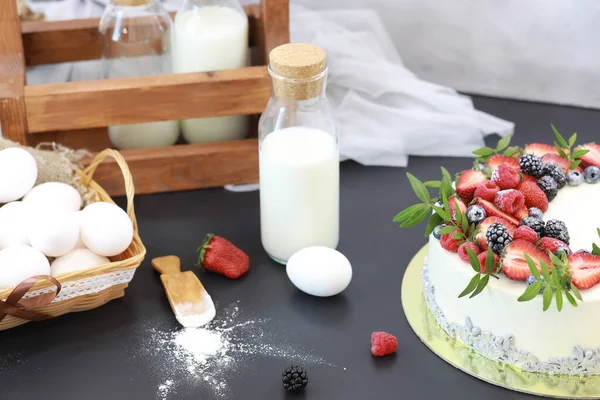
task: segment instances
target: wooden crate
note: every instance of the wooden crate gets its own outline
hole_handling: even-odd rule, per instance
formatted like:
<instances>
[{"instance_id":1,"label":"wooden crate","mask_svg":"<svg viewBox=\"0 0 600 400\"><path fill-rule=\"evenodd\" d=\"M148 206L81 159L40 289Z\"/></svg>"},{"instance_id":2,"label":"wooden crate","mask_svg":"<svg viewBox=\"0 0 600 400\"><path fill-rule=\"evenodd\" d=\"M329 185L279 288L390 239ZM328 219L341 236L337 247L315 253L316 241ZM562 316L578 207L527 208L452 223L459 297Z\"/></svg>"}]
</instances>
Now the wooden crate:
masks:
<instances>
[{"instance_id":1,"label":"wooden crate","mask_svg":"<svg viewBox=\"0 0 600 400\"><path fill-rule=\"evenodd\" d=\"M269 50L289 41L289 0L263 0L258 4L244 7L249 19L252 66L239 69L208 72L26 86L25 71L26 66L98 59L102 50L97 19L48 22L19 22L15 0L0 0L0 120L4 137L25 144L34 145L41 142L53 141L74 148L84 148L97 152L110 146L106 127L112 125L226 115L252 115L249 139L205 144L179 144L171 147L126 150L122 152L133 174L137 193L151 193L220 186L227 184L256 182L258 178L256 123L270 96L271 84L266 67ZM112 195L124 194L119 169L115 163L108 163L96 171L94 179Z\"/></svg>"}]
</instances>

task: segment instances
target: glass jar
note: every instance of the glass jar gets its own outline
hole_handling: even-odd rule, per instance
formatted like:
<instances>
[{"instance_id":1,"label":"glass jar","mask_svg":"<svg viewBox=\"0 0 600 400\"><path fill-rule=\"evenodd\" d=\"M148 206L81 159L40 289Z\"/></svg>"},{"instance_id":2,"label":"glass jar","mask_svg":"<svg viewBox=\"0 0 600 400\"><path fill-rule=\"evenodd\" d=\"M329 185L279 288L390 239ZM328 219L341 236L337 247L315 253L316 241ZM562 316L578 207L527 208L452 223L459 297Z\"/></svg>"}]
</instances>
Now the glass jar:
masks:
<instances>
[{"instance_id":1,"label":"glass jar","mask_svg":"<svg viewBox=\"0 0 600 400\"><path fill-rule=\"evenodd\" d=\"M325 50L309 44L285 44L271 51L269 70L273 85L272 95L259 121L259 154L261 237L263 246L271 258L283 264L296 252L306 247L314 246L337 247L339 238L339 145L337 125L325 93L327 73Z\"/></svg>"},{"instance_id":2,"label":"glass jar","mask_svg":"<svg viewBox=\"0 0 600 400\"><path fill-rule=\"evenodd\" d=\"M204 72L217 70L241 68L248 65L248 18L238 0L185 0L175 17L173 40L173 68L176 73ZM181 124L183 137L190 143L195 143L241 139L247 135L248 121L246 116L226 116L201 118L183 120Z\"/></svg>"},{"instance_id":3,"label":"glass jar","mask_svg":"<svg viewBox=\"0 0 600 400\"><path fill-rule=\"evenodd\" d=\"M133 77L171 73L171 59L170 40L172 24L171 19L159 0L111 0L105 8L99 27L103 45L102 60L102 71L104 79L113 78ZM113 145L120 149L167 146L175 144L179 135L179 121L160 121L154 122L113 126L109 126L109 136Z\"/></svg>"}]
</instances>

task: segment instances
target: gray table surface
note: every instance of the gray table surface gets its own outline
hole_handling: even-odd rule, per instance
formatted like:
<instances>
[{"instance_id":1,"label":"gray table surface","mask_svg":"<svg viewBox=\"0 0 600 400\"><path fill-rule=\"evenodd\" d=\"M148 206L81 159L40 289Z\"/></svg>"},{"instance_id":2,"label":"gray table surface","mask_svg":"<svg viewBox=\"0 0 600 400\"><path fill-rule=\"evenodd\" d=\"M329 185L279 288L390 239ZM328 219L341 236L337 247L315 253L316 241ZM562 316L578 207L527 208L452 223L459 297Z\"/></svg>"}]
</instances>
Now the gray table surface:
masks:
<instances>
[{"instance_id":1,"label":"gray table surface","mask_svg":"<svg viewBox=\"0 0 600 400\"><path fill-rule=\"evenodd\" d=\"M297 291L288 280L283 268L268 259L260 245L258 192L233 193L220 189L142 196L137 197L135 203L142 237L148 249L148 255L123 298L92 311L67 315L51 321L30 324L0 333L0 399L160 399L158 386L169 377L174 383L165 399L280 399L289 397L281 388L280 374L286 365L303 361L285 355L311 355L320 357L328 363L305 363L310 379L310 385L300 399L461 399L524 399L530 397L486 384L455 369L429 351L413 333L402 312L400 293L402 276L408 262L425 241L420 229L402 230L392 223L392 216L415 200L404 174L409 171L425 179L436 178L441 164L453 172L467 168L471 160L456 158L414 158L407 169L365 167L346 161L341 168L341 239L339 248L354 265L353 282L342 295L328 299L313 298ZM178 329L157 275L149 264L153 257L174 253L180 256L185 269L193 269L208 288L220 311L233 304L239 305L240 318L266 319L261 329L289 349L283 356L240 357L235 368L221 374L229 389L218 398L213 388L174 370L173 365L158 349L147 348L151 328L166 331ZM475 101L477 108L516 122L516 144L551 140L549 124L553 123L566 132L578 131L583 141L598 138L600 111L477 97ZM250 274L237 281L231 281L193 267L195 249L208 231L228 237L248 253L252 261ZM399 349L395 356L377 359L370 355L370 333L376 330L390 331L399 338Z\"/></svg>"}]
</instances>

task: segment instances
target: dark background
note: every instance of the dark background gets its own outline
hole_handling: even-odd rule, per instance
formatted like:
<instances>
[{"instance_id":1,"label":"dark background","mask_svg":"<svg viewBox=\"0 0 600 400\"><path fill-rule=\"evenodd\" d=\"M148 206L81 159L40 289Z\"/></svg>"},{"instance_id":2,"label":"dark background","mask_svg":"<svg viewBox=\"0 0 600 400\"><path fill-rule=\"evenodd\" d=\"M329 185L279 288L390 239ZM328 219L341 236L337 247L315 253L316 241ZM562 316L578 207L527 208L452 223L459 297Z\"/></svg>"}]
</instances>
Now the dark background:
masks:
<instances>
[{"instance_id":1,"label":"dark background","mask_svg":"<svg viewBox=\"0 0 600 400\"><path fill-rule=\"evenodd\" d=\"M492 386L451 367L428 350L412 332L403 314L400 297L402 275L410 259L425 242L422 227L403 231L392 222L393 215L416 200L404 175L408 170L423 180L438 179L440 164L455 172L470 167L472 160L457 158L412 158L408 168L363 167L353 162L343 162L341 169L341 239L339 248L352 262L354 275L352 283L343 294L329 299L314 298L297 291L287 279L284 268L268 259L260 244L258 192L236 193L216 189L136 197L135 203L141 235L149 253L123 298L91 311L66 315L51 321L29 324L0 333L0 399L87 399L92 400L157 399L157 388L169 375L169 362L151 364L147 357L135 357L136 349L143 351L145 326L156 326L163 330L179 329L170 309L158 277L149 264L153 257L170 254L180 255L184 268L196 271L215 301L219 310L239 300L239 308L247 316L270 319L264 328L299 350L306 349L337 366L306 365L310 379L308 389L297 399L459 399L523 399L531 397ZM599 111L487 98L475 97L475 107L516 123L515 144L552 140L550 122L567 135L577 130L582 142L598 140ZM288 399L280 383L281 370L297 360L276 357L257 357L243 362L227 377L231 399ZM252 261L250 273L235 282L194 268L195 250L207 232L214 232L230 239L249 254ZM376 359L370 355L370 333L378 330L388 331L399 338L397 355ZM215 396L208 387L189 381L177 381L167 399L211 399Z\"/></svg>"}]
</instances>

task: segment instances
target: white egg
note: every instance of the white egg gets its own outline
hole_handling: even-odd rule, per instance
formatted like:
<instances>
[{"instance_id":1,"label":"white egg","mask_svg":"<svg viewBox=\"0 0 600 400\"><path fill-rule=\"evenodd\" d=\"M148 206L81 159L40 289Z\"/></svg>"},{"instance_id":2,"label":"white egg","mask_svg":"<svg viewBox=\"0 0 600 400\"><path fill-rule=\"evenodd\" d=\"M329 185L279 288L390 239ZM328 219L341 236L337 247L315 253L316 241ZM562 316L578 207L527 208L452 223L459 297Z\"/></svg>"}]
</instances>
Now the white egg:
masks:
<instances>
[{"instance_id":1,"label":"white egg","mask_svg":"<svg viewBox=\"0 0 600 400\"><path fill-rule=\"evenodd\" d=\"M324 297L333 296L342 292L349 284L352 277L352 268L350 263L346 257L338 251L330 248L317 246L302 249L291 256L287 263L286 269L288 277L295 286L302 291L313 296Z\"/></svg>"},{"instance_id":2,"label":"white egg","mask_svg":"<svg viewBox=\"0 0 600 400\"><path fill-rule=\"evenodd\" d=\"M108 257L118 255L127 249L133 240L133 225L127 214L119 207L113 204L104 202L98 202L91 204L84 208L80 220L80 229L82 239L86 247L95 253L101 255Z\"/></svg>"},{"instance_id":3,"label":"white egg","mask_svg":"<svg viewBox=\"0 0 600 400\"><path fill-rule=\"evenodd\" d=\"M0 151L0 203L6 203L20 199L34 186L38 173L37 164L34 158L28 151L18 148L9 148Z\"/></svg>"},{"instance_id":4,"label":"white egg","mask_svg":"<svg viewBox=\"0 0 600 400\"><path fill-rule=\"evenodd\" d=\"M50 271L50 266L46 257L40 251L28 246L14 246L0 251L0 290L14 286L26 279L32 276L39 275L49 275Z\"/></svg>"},{"instance_id":5,"label":"white egg","mask_svg":"<svg viewBox=\"0 0 600 400\"><path fill-rule=\"evenodd\" d=\"M40 251L47 256L52 257L58 257L67 253L73 249L79 237L79 223L76 215L72 212L37 212L32 213L28 236L31 246Z\"/></svg>"},{"instance_id":6,"label":"white egg","mask_svg":"<svg viewBox=\"0 0 600 400\"><path fill-rule=\"evenodd\" d=\"M47 182L34 187L23 197L23 202L27 204L32 210L47 210L51 212L58 211L64 211L75 212L80 210L82 203L81 194L74 188L67 184L59 182Z\"/></svg>"},{"instance_id":7,"label":"white egg","mask_svg":"<svg viewBox=\"0 0 600 400\"><path fill-rule=\"evenodd\" d=\"M106 257L98 255L87 249L83 249L75 249L66 254L55 259L50 266L51 270L51 275L54 276L65 273L75 271L87 269L110 263L110 260Z\"/></svg>"},{"instance_id":8,"label":"white egg","mask_svg":"<svg viewBox=\"0 0 600 400\"><path fill-rule=\"evenodd\" d=\"M20 201L15 201L6 204L0 208L0 250L8 247L20 245L29 245L28 234L29 219L30 215L26 206Z\"/></svg>"},{"instance_id":9,"label":"white egg","mask_svg":"<svg viewBox=\"0 0 600 400\"><path fill-rule=\"evenodd\" d=\"M79 234L79 236L74 248L75 249L85 249L86 247L82 239L81 234ZM81 222L81 218L83 211L84 210L82 210L75 213L76 216L80 225Z\"/></svg>"}]
</instances>

